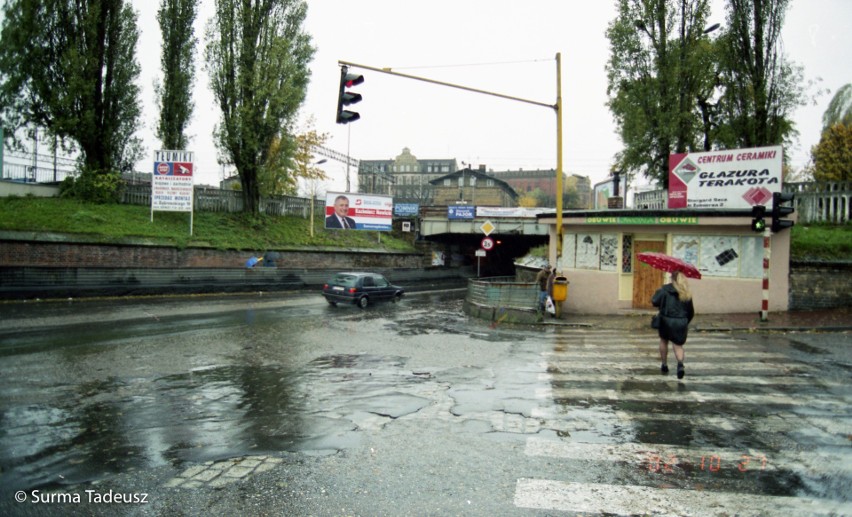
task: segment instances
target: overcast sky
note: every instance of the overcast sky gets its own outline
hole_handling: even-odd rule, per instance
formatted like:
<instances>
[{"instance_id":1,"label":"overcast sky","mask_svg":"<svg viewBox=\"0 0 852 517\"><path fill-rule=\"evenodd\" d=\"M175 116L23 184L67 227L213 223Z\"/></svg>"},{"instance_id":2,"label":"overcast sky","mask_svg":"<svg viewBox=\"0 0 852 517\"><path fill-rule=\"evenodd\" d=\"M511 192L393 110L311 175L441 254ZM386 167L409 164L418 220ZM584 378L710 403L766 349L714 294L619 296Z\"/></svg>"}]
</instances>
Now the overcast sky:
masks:
<instances>
[{"instance_id":1,"label":"overcast sky","mask_svg":"<svg viewBox=\"0 0 852 517\"><path fill-rule=\"evenodd\" d=\"M419 159L449 158L494 170L552 168L556 167L556 117L551 109L362 70L366 82L353 89L363 95L363 101L349 108L360 113L361 119L345 126L334 123L340 60L378 67L551 104L556 103L556 54L561 52L562 70L564 172L589 176L593 184L606 178L621 144L607 106L605 66L610 52L605 33L616 12L614 0L433 0L426 2L391 0L310 0L305 28L318 48L311 66L312 76L300 119L314 117L316 130L330 134L326 146L358 159L392 159L406 147ZM803 66L807 79L823 79L817 87L834 91L852 80L852 0L792 0L783 33L784 49L789 59ZM223 175L210 134L219 114L201 64L204 36L202 28L213 12L213 0L201 0L201 10L196 26L199 47L194 119L188 131L195 156L196 184L217 184ZM136 169L150 171L159 142L152 135L157 120L152 83L160 71L160 32L155 16L159 0L132 0L140 15L139 59L142 70L144 141L149 153ZM822 117L832 94L823 94L812 104L795 112L795 122L800 134L798 145L789 150L795 169L807 163L810 148L819 141ZM333 179L324 186L328 190L344 190L346 165L331 160L322 166ZM721 0L716 0L709 23L725 23ZM351 169L352 189L356 190L356 170Z\"/></svg>"}]
</instances>

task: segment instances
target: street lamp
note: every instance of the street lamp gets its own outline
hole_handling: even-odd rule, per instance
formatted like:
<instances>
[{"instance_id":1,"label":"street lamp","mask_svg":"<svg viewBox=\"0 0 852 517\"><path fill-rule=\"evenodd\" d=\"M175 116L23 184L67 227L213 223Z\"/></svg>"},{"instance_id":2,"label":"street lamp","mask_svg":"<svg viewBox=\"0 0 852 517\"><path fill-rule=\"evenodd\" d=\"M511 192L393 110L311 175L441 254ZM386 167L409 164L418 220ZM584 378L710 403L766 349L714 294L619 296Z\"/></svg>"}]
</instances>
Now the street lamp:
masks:
<instances>
[{"instance_id":1,"label":"street lamp","mask_svg":"<svg viewBox=\"0 0 852 517\"><path fill-rule=\"evenodd\" d=\"M311 193L310 206L310 216L309 221L310 233L310 237L313 238L314 234L314 215L315 211L316 191L314 188ZM327 159L324 158L317 161L310 165L312 166L320 165L327 162Z\"/></svg>"}]
</instances>

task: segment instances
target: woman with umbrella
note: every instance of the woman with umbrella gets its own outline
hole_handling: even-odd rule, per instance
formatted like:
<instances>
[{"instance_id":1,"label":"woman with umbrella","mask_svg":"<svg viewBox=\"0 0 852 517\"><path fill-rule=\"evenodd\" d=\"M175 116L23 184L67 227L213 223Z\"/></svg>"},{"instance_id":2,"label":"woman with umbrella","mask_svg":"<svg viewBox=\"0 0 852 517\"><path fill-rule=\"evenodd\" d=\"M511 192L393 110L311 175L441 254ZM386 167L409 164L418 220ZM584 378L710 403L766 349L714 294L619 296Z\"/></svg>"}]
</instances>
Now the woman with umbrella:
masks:
<instances>
[{"instance_id":1,"label":"woman with umbrella","mask_svg":"<svg viewBox=\"0 0 852 517\"><path fill-rule=\"evenodd\" d=\"M687 340L688 326L694 316L694 310L691 293L688 285L685 273L676 269L670 273L671 281L656 291L652 298L652 305L660 308L660 317L659 332L660 342L659 349L661 360L661 373L666 374L669 370L667 364L668 344L671 340L674 354L678 362L677 369L677 376L679 380L685 376L683 346Z\"/></svg>"}]
</instances>

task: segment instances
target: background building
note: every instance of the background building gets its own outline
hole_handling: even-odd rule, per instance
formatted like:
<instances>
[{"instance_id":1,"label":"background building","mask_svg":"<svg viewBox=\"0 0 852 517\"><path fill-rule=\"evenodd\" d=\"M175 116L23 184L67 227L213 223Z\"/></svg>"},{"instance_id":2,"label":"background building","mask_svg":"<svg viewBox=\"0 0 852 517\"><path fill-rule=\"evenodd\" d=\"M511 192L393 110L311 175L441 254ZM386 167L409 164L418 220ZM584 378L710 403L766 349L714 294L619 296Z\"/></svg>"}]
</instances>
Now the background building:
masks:
<instances>
[{"instance_id":1,"label":"background building","mask_svg":"<svg viewBox=\"0 0 852 517\"><path fill-rule=\"evenodd\" d=\"M591 209L592 193L591 181L588 176L584 176L573 174L566 179L566 188L569 190L573 189L576 193L577 199L575 205L577 206L568 206L564 208Z\"/></svg>"},{"instance_id":2,"label":"background building","mask_svg":"<svg viewBox=\"0 0 852 517\"><path fill-rule=\"evenodd\" d=\"M481 172L469 169L463 169L438 178L431 182L434 194L432 205L439 206L447 206L459 204L466 204L474 206L505 207L517 207L518 195L510 185L503 181Z\"/></svg>"},{"instance_id":3,"label":"background building","mask_svg":"<svg viewBox=\"0 0 852 517\"><path fill-rule=\"evenodd\" d=\"M516 171L489 171L488 174L502 180L511 185L513 189L520 194L529 194L538 189L547 196L555 199L556 189L556 174L554 169L544 170L526 170L520 169Z\"/></svg>"},{"instance_id":4,"label":"background building","mask_svg":"<svg viewBox=\"0 0 852 517\"><path fill-rule=\"evenodd\" d=\"M391 195L396 203L417 203L421 205L443 204L435 200L433 180L455 172L459 170L457 159L444 158L417 159L406 146L395 159L379 160L360 160L358 175L359 192ZM500 171L486 170L486 165L479 165L476 175L486 175L506 184L516 193L514 202L517 203L519 196L530 195L536 191L547 201L546 206L555 207L556 191L556 174L554 169ZM563 176L563 189L570 194L564 208L577 209L588 209L591 205L591 180L586 176L573 174Z\"/></svg>"},{"instance_id":5,"label":"background building","mask_svg":"<svg viewBox=\"0 0 852 517\"><path fill-rule=\"evenodd\" d=\"M538 190L541 196L547 200L545 204L549 207L556 207L556 173L554 169L538 170L526 170L520 169L516 171L488 171L487 174L506 182L520 195L532 195ZM568 176L563 173L563 191L570 194L564 206L567 209L585 209L589 207L591 196L591 182L589 178L575 174Z\"/></svg>"},{"instance_id":6,"label":"background building","mask_svg":"<svg viewBox=\"0 0 852 517\"><path fill-rule=\"evenodd\" d=\"M358 178L359 191L363 193L371 193L391 195L396 203L417 203L423 205L432 204L432 188L431 181L458 169L456 159L430 159L418 160L406 146L396 158L388 160L361 160L359 165Z\"/></svg>"}]
</instances>

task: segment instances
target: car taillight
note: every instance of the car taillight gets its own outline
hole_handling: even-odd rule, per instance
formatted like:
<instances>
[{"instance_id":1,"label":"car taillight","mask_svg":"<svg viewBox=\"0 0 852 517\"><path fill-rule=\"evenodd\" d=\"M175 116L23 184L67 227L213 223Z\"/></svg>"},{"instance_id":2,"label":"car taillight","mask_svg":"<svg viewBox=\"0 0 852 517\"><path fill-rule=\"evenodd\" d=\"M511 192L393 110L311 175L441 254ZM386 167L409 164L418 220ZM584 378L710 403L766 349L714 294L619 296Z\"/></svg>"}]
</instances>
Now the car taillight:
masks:
<instances>
[{"instance_id":1,"label":"car taillight","mask_svg":"<svg viewBox=\"0 0 852 517\"><path fill-rule=\"evenodd\" d=\"M325 283L327 284L324 284L323 289L328 289L329 285L330 284Z\"/></svg>"},{"instance_id":2,"label":"car taillight","mask_svg":"<svg viewBox=\"0 0 852 517\"><path fill-rule=\"evenodd\" d=\"M354 294L356 292L356 288L352 287L348 289L350 294Z\"/></svg>"}]
</instances>

